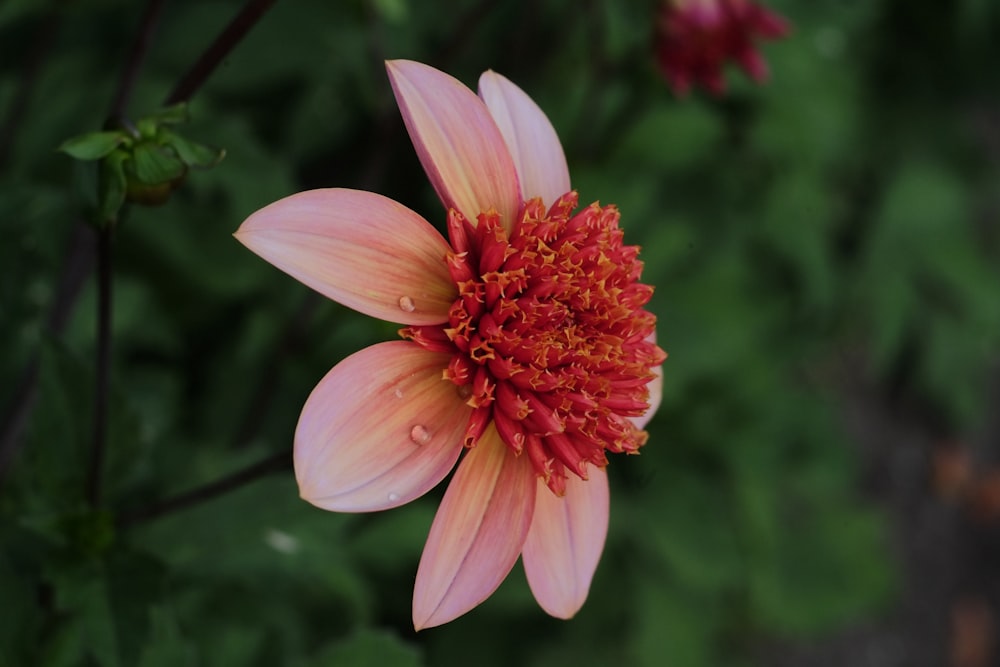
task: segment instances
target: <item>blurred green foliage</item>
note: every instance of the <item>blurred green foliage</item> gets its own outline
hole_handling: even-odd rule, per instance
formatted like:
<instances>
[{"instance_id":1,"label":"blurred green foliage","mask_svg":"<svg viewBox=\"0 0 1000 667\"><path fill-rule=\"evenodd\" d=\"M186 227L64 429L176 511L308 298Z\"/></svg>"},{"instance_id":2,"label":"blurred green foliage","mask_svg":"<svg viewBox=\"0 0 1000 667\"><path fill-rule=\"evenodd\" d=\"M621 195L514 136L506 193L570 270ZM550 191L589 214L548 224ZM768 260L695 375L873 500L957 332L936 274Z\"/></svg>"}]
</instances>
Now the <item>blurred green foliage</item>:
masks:
<instances>
[{"instance_id":1,"label":"blurred green foliage","mask_svg":"<svg viewBox=\"0 0 1000 667\"><path fill-rule=\"evenodd\" d=\"M1000 343L1000 193L1000 96L993 65L1000 60L1000 8L985 0L955 4L908 0L770 2L793 22L793 36L765 47L773 81L757 88L732 71L726 98L673 98L650 57L655 2L415 2L404 0L278 2L192 99L184 136L227 151L226 161L211 171L194 171L162 208L134 207L115 233L112 404L105 492L107 512L93 512L84 502L93 413L95 290L88 279L61 332L47 324L85 209L93 199L94 173L55 151L69 137L101 129L142 7L124 0L8 1L0 5L0 113L27 104L0 157L0 364L2 405L18 405L25 372L37 358L37 396L0 493L0 666L311 666L526 665L748 666L770 640L806 638L880 614L891 603L894 583L883 519L859 494L856 449L843 425L844 375L857 374L924 407L944 434L965 432L985 419L984 382ZM519 568L482 607L447 626L415 635L409 620L413 575L441 491L390 513L363 516L326 514L299 500L290 470L283 470L214 499L155 519L142 510L290 447L298 411L315 382L338 360L369 343L395 338L395 328L317 298L234 242L230 234L254 209L294 191L326 185L383 192L441 224L443 216L405 134L381 65L384 58L420 59L474 85L479 72L492 67L520 84L550 116L562 139L581 198L618 204L629 241L641 244L666 361L664 399L642 456L611 461L612 531L587 604L570 623L549 619L534 603ZM127 112L148 116L241 6L233 0L167 3Z\"/></svg>"}]
</instances>

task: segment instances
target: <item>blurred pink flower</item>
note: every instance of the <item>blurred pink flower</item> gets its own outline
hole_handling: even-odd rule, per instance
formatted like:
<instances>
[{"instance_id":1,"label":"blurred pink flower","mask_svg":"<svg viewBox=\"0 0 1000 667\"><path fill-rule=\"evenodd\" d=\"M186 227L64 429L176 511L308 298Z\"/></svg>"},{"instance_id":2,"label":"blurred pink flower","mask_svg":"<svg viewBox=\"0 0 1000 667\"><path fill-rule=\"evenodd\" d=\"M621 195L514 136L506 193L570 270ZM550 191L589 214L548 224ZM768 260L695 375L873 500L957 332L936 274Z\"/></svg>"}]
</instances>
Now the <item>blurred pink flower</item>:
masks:
<instances>
[{"instance_id":1,"label":"blurred pink flower","mask_svg":"<svg viewBox=\"0 0 1000 667\"><path fill-rule=\"evenodd\" d=\"M677 95L685 96L694 85L702 85L715 95L721 95L725 88L723 68L727 61L736 61L754 81L763 82L768 76L767 64L756 49L755 41L762 39L777 39L789 34L789 25L783 17L750 0L664 0L658 20L655 49L659 66L671 87Z\"/></svg>"},{"instance_id":2,"label":"blurred pink flower","mask_svg":"<svg viewBox=\"0 0 1000 667\"><path fill-rule=\"evenodd\" d=\"M447 241L427 221L401 204L374 193L341 189L314 190L292 195L253 213L235 234L242 243L272 264L338 302L366 314L405 325L400 341L379 343L345 358L319 382L304 406L295 435L295 469L302 497L323 509L351 512L376 511L408 503L440 483L467 449L436 513L416 576L412 618L417 629L439 625L462 615L493 593L521 555L531 589L544 611L561 618L572 617L584 602L605 541L610 510L605 451L634 452L647 440L642 428L660 401L662 351L654 342L655 317L644 309L653 288L639 283L638 247L623 245L617 209L594 204L578 211L561 145L547 117L522 90L495 72L482 74L478 96L449 75L414 61L389 61L386 68L405 123L426 172L447 210Z\"/></svg>"}]
</instances>

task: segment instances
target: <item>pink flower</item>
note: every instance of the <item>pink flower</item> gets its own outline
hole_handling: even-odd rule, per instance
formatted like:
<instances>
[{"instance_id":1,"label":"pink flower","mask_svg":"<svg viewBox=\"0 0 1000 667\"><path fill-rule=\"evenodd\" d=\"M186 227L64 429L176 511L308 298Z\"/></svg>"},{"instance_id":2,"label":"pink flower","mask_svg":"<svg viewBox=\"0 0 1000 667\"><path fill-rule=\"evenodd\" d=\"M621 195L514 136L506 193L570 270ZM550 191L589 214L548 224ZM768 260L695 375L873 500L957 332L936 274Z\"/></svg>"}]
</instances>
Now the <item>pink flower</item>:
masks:
<instances>
[{"instance_id":1,"label":"pink flower","mask_svg":"<svg viewBox=\"0 0 1000 667\"><path fill-rule=\"evenodd\" d=\"M674 92L678 95L686 95L693 85L702 85L715 95L723 94L725 86L722 70L728 59L739 63L750 77L760 83L768 77L767 65L756 49L756 39L776 39L786 36L790 27L783 17L749 0L666 0L662 6L657 28L656 49L658 63Z\"/></svg>"},{"instance_id":2,"label":"pink flower","mask_svg":"<svg viewBox=\"0 0 1000 667\"><path fill-rule=\"evenodd\" d=\"M641 429L659 402L662 350L654 344L655 316L643 309L653 289L637 282L642 271L636 247L623 245L617 209L594 204L579 211L560 142L547 118L522 90L500 75L487 71L479 81L479 97L452 77L415 61L390 61L386 66L400 109L423 166L447 211L448 241L415 212L378 194L342 189L312 190L287 197L250 215L235 236L270 263L336 301L369 315L405 325L401 340L373 345L344 359L323 378L304 405L295 436L295 469L302 497L325 510L356 512L380 510L408 503L441 482L466 450L437 512L418 568L413 603L413 623L418 630L448 622L483 602L501 583L521 555L534 597L549 614L568 619L583 605L607 535L609 503L605 450L635 453L648 437Z\"/></svg>"}]
</instances>

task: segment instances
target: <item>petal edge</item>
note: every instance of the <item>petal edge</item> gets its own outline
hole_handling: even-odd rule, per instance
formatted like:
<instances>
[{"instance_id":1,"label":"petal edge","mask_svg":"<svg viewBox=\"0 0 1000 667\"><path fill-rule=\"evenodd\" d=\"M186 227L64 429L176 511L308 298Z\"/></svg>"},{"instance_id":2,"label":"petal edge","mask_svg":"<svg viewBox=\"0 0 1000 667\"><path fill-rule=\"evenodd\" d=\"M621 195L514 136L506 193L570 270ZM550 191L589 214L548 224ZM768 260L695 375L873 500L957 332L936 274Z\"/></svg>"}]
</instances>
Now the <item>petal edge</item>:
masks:
<instances>
[{"instance_id":1,"label":"petal edge","mask_svg":"<svg viewBox=\"0 0 1000 667\"><path fill-rule=\"evenodd\" d=\"M477 95L455 78L424 64L406 60L393 60L386 63L388 75L402 116L421 163L445 207L457 209L471 221L475 221L479 213L495 207L506 224L512 224L521 204L521 196L515 167L502 135L489 111Z\"/></svg>"},{"instance_id":2,"label":"petal edge","mask_svg":"<svg viewBox=\"0 0 1000 667\"><path fill-rule=\"evenodd\" d=\"M529 585L540 606L552 616L566 620L575 615L585 601L605 544L609 518L609 491L606 471L602 468L590 467L588 480L582 480L574 475L568 475L566 494L561 498L555 496L540 480L532 525L524 544L522 558Z\"/></svg>"},{"instance_id":3,"label":"petal edge","mask_svg":"<svg viewBox=\"0 0 1000 667\"><path fill-rule=\"evenodd\" d=\"M517 560L530 524L535 502L536 480L527 458L514 455L491 425L461 463L447 490L433 522L417 573L413 599L413 626L418 630L443 624L467 612L488 598L504 580Z\"/></svg>"},{"instance_id":4,"label":"petal edge","mask_svg":"<svg viewBox=\"0 0 1000 667\"><path fill-rule=\"evenodd\" d=\"M302 497L314 505L331 511L364 512L385 509L407 503L437 485L455 465L462 448L462 439L470 410L458 396L453 385L440 377L450 355L429 352L408 341L391 341L366 348L341 361L322 379L305 402L295 435L295 470Z\"/></svg>"},{"instance_id":5,"label":"petal edge","mask_svg":"<svg viewBox=\"0 0 1000 667\"><path fill-rule=\"evenodd\" d=\"M449 248L443 237L423 218L408 208L382 195L349 189L317 189L291 195L260 209L245 220L235 234L238 240L261 257L306 285L342 304L365 314L385 320L410 325L436 324L444 322L457 291L448 273L444 258Z\"/></svg>"},{"instance_id":6,"label":"petal edge","mask_svg":"<svg viewBox=\"0 0 1000 667\"><path fill-rule=\"evenodd\" d=\"M488 108L503 136L513 159L521 186L522 197L526 200L540 196L547 207L560 196L570 191L571 183L565 155L557 134L549 119L541 109L522 89L505 77L492 71L487 71L479 78L479 94Z\"/></svg>"}]
</instances>

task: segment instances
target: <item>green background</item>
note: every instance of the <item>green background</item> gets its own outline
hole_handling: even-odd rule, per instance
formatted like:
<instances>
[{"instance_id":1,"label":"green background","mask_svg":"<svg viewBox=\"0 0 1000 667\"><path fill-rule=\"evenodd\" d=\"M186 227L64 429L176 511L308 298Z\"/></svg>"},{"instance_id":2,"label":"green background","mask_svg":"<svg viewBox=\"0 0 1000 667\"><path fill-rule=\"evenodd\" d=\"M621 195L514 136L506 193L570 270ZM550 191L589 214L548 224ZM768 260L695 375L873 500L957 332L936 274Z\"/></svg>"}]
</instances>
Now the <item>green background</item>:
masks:
<instances>
[{"instance_id":1,"label":"green background","mask_svg":"<svg viewBox=\"0 0 1000 667\"><path fill-rule=\"evenodd\" d=\"M378 0L278 2L193 97L184 137L228 151L219 167L193 172L163 207L132 207L115 232L111 404L102 512L85 502L94 401L96 296L90 266L92 234L80 221L94 197L94 169L54 150L67 138L102 127L142 12L142 3L108 0L45 3L7 0L0 5L0 118L7 143L0 158L0 398L6 435L19 415L26 419L0 477L0 667L42 666L599 665L746 667L753 665L944 665L960 634L952 605L996 570L988 473L1000 447L994 410L1000 401L1000 7L988 0L944 3L927 0L773 0L794 26L789 38L762 46L773 77L760 88L730 67L726 97L672 95L652 58L657 3L604 0L520 2ZM561 137L581 200L618 204L627 241L641 245L666 361L664 398L641 456L611 459L611 533L587 603L572 622L551 620L534 603L519 565L489 601L451 624L415 634L409 618L413 576L442 488L403 508L371 515L327 514L300 500L287 459L299 410L313 385L341 358L373 342L396 339L395 328L327 302L247 251L230 236L248 214L283 195L318 186L371 189L409 205L440 227L444 216L405 133L381 62L387 58L420 59L472 85L490 67L517 82L546 111ZM127 110L131 118L150 114L242 5L177 0L165 5ZM154 518L148 509L262 460L277 462L236 489ZM71 256L85 259L64 327L48 322ZM958 453L954 483L941 482L940 452ZM894 649L863 663L857 654L880 641ZM957 557L949 549L972 544L981 559ZM993 598L975 597L992 625ZM31 410L16 408L33 385ZM910 613L916 599L934 609Z\"/></svg>"}]
</instances>

